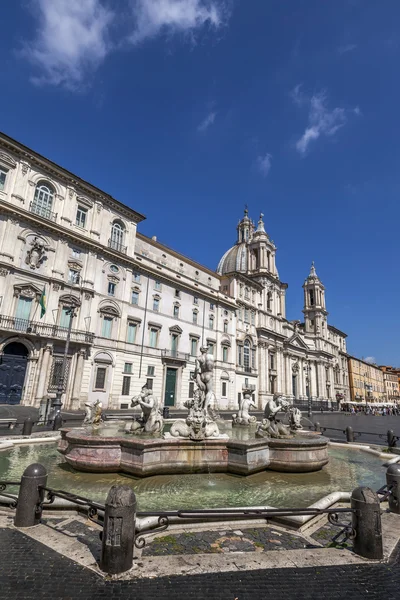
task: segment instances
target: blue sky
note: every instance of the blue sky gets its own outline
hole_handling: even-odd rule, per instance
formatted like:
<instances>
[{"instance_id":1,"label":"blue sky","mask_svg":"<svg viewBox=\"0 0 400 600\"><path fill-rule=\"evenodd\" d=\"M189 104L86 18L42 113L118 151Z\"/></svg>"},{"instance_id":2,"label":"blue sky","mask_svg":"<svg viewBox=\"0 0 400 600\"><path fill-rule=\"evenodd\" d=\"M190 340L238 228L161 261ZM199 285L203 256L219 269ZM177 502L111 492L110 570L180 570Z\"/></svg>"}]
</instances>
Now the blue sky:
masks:
<instances>
[{"instance_id":1,"label":"blue sky","mask_svg":"<svg viewBox=\"0 0 400 600\"><path fill-rule=\"evenodd\" d=\"M278 246L277 263L281 279L288 283L287 318L294 319L302 317L302 284L314 259L319 276L325 284L330 323L349 333L348 351L358 356L374 356L379 363L400 365L399 324L399 227L400 223L399 122L400 3L395 0L220 0L2 0L0 58L1 64L0 129L148 216L139 229L213 269L224 251L235 242L237 222L246 203L254 220L263 211L267 230Z\"/></svg>"}]
</instances>

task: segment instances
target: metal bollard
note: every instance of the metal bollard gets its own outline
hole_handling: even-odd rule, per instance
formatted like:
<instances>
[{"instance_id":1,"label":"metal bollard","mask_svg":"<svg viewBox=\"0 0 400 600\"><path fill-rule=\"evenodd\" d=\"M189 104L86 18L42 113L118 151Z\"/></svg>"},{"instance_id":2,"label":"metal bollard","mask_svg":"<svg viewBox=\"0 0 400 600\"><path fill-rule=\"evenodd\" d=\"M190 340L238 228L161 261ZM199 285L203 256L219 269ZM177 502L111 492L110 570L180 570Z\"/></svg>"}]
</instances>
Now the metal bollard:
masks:
<instances>
[{"instance_id":1,"label":"metal bollard","mask_svg":"<svg viewBox=\"0 0 400 600\"><path fill-rule=\"evenodd\" d=\"M383 559L383 550L381 516L380 503L377 495L374 491L367 487L360 487L353 490L351 497L351 508L356 509L352 514L352 526L355 531L354 546L354 552L363 557L373 559Z\"/></svg>"},{"instance_id":2,"label":"metal bollard","mask_svg":"<svg viewBox=\"0 0 400 600\"><path fill-rule=\"evenodd\" d=\"M54 418L53 425L53 429L54 431L58 430L62 427L63 423L61 412L57 412Z\"/></svg>"},{"instance_id":3,"label":"metal bollard","mask_svg":"<svg viewBox=\"0 0 400 600\"><path fill-rule=\"evenodd\" d=\"M388 447L391 448L396 446L396 437L393 430L389 430L388 429L387 434Z\"/></svg>"},{"instance_id":4,"label":"metal bollard","mask_svg":"<svg viewBox=\"0 0 400 600\"><path fill-rule=\"evenodd\" d=\"M169 407L168 406L164 406L163 409L163 418L165 419L169 419L170 417L169 411Z\"/></svg>"},{"instance_id":5,"label":"metal bollard","mask_svg":"<svg viewBox=\"0 0 400 600\"><path fill-rule=\"evenodd\" d=\"M102 571L111 574L116 574L124 572L132 568L135 533L136 503L136 497L133 491L130 487L124 485L118 486L116 485L111 487L106 500L104 522L102 537L102 550L101 554L100 567Z\"/></svg>"},{"instance_id":6,"label":"metal bollard","mask_svg":"<svg viewBox=\"0 0 400 600\"><path fill-rule=\"evenodd\" d=\"M389 465L387 469L386 474L386 481L388 488L391 487L391 492L388 498L389 510L394 513L400 514L400 465L397 463Z\"/></svg>"},{"instance_id":7,"label":"metal bollard","mask_svg":"<svg viewBox=\"0 0 400 600\"><path fill-rule=\"evenodd\" d=\"M44 466L38 463L34 463L27 467L22 475L14 523L15 527L30 527L40 523L42 511L41 506L44 496L44 490L39 490L39 486L46 486L47 480L47 472Z\"/></svg>"},{"instance_id":8,"label":"metal bollard","mask_svg":"<svg viewBox=\"0 0 400 600\"><path fill-rule=\"evenodd\" d=\"M350 426L348 426L345 431L346 431L346 438L347 442L354 442L354 435L353 428Z\"/></svg>"},{"instance_id":9,"label":"metal bollard","mask_svg":"<svg viewBox=\"0 0 400 600\"><path fill-rule=\"evenodd\" d=\"M317 423L314 423L314 431L319 432L321 431L321 427L319 422L315 422Z\"/></svg>"},{"instance_id":10,"label":"metal bollard","mask_svg":"<svg viewBox=\"0 0 400 600\"><path fill-rule=\"evenodd\" d=\"M24 422L23 424L22 435L25 436L31 435L34 423L30 416Z\"/></svg>"}]
</instances>

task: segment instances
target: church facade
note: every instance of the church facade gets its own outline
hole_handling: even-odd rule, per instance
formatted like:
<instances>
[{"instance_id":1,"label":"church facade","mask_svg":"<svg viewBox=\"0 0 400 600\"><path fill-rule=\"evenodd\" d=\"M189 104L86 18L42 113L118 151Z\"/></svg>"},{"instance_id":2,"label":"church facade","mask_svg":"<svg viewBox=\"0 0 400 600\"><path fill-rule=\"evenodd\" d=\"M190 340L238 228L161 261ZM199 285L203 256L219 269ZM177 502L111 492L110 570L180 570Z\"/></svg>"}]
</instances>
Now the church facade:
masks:
<instances>
[{"instance_id":1,"label":"church facade","mask_svg":"<svg viewBox=\"0 0 400 600\"><path fill-rule=\"evenodd\" d=\"M266 232L262 216L256 228L246 212L238 226L236 243L224 256L214 272L136 230L145 217L114 198L4 134L0 136L0 403L40 406L55 398L57 389L63 388L64 409L82 408L85 402L100 399L104 407L128 408L131 397L146 383L165 405L180 407L193 393L194 360L203 345L211 348L215 358L215 390L219 408L235 409L244 388L251 388L260 408L277 392L294 401L349 399L345 334L328 324L324 288L313 267L304 284L304 323L287 320L285 312L286 284L280 281L275 262L276 249Z\"/></svg>"}]
</instances>

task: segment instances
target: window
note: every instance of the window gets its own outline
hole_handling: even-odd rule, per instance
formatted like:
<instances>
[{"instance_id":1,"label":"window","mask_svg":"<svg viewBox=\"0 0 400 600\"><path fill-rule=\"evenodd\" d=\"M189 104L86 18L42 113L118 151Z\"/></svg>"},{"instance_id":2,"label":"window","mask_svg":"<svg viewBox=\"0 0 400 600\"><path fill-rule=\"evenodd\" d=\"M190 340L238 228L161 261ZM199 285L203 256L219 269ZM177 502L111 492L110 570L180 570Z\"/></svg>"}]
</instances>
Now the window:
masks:
<instances>
[{"instance_id":1,"label":"window","mask_svg":"<svg viewBox=\"0 0 400 600\"><path fill-rule=\"evenodd\" d=\"M244 343L243 350L243 359L244 367L246 371L250 371L250 343L247 339Z\"/></svg>"},{"instance_id":2,"label":"window","mask_svg":"<svg viewBox=\"0 0 400 600\"><path fill-rule=\"evenodd\" d=\"M123 251L126 249L123 247L124 237L124 228L122 224L117 221L113 223L111 230L110 247L115 250L119 251Z\"/></svg>"},{"instance_id":3,"label":"window","mask_svg":"<svg viewBox=\"0 0 400 600\"><path fill-rule=\"evenodd\" d=\"M198 313L195 309L192 314L192 318L193 324L197 324L198 322Z\"/></svg>"},{"instance_id":4,"label":"window","mask_svg":"<svg viewBox=\"0 0 400 600\"><path fill-rule=\"evenodd\" d=\"M132 374L132 363L124 363L124 373L127 373Z\"/></svg>"},{"instance_id":5,"label":"window","mask_svg":"<svg viewBox=\"0 0 400 600\"><path fill-rule=\"evenodd\" d=\"M137 330L137 323L132 322L128 322L127 341L129 343L135 343Z\"/></svg>"},{"instance_id":6,"label":"window","mask_svg":"<svg viewBox=\"0 0 400 600\"><path fill-rule=\"evenodd\" d=\"M6 177L8 172L9 171L2 167L0 167L0 191L4 190L5 186Z\"/></svg>"},{"instance_id":7,"label":"window","mask_svg":"<svg viewBox=\"0 0 400 600\"><path fill-rule=\"evenodd\" d=\"M136 272L134 272L133 275L133 281L137 283L140 283L140 274Z\"/></svg>"},{"instance_id":8,"label":"window","mask_svg":"<svg viewBox=\"0 0 400 600\"><path fill-rule=\"evenodd\" d=\"M110 267L110 271L114 272L115 273L119 272L119 270L117 266L115 265L111 265Z\"/></svg>"},{"instance_id":9,"label":"window","mask_svg":"<svg viewBox=\"0 0 400 600\"><path fill-rule=\"evenodd\" d=\"M175 292L175 298L180 298L180 291L176 289Z\"/></svg>"},{"instance_id":10,"label":"window","mask_svg":"<svg viewBox=\"0 0 400 600\"><path fill-rule=\"evenodd\" d=\"M228 347L224 346L223 345L222 351L223 357L222 355L223 362L228 362Z\"/></svg>"},{"instance_id":11,"label":"window","mask_svg":"<svg viewBox=\"0 0 400 600\"><path fill-rule=\"evenodd\" d=\"M132 291L131 299L131 303L134 305L138 305L139 293L136 291Z\"/></svg>"},{"instance_id":12,"label":"window","mask_svg":"<svg viewBox=\"0 0 400 600\"><path fill-rule=\"evenodd\" d=\"M214 304L212 303L210 303L210 310L214 310Z\"/></svg>"},{"instance_id":13,"label":"window","mask_svg":"<svg viewBox=\"0 0 400 600\"><path fill-rule=\"evenodd\" d=\"M223 327L223 331L224 333L228 333L228 322L226 321L224 321Z\"/></svg>"},{"instance_id":14,"label":"window","mask_svg":"<svg viewBox=\"0 0 400 600\"><path fill-rule=\"evenodd\" d=\"M70 311L69 307L63 306L62 308L59 325L63 328L68 328L70 323L71 317Z\"/></svg>"},{"instance_id":15,"label":"window","mask_svg":"<svg viewBox=\"0 0 400 600\"><path fill-rule=\"evenodd\" d=\"M87 213L87 209L83 207L78 205L76 215L76 222L75 222L78 227L84 228L86 227Z\"/></svg>"},{"instance_id":16,"label":"window","mask_svg":"<svg viewBox=\"0 0 400 600\"><path fill-rule=\"evenodd\" d=\"M147 376L150 377L154 377L155 375L155 367L149 365L147 368Z\"/></svg>"},{"instance_id":17,"label":"window","mask_svg":"<svg viewBox=\"0 0 400 600\"><path fill-rule=\"evenodd\" d=\"M125 396L129 395L130 391L130 389L131 377L127 376L124 376L123 378L122 391L122 395Z\"/></svg>"},{"instance_id":18,"label":"window","mask_svg":"<svg viewBox=\"0 0 400 600\"><path fill-rule=\"evenodd\" d=\"M214 347L215 349L214 343L208 343L208 353L212 355L213 357L214 355Z\"/></svg>"},{"instance_id":19,"label":"window","mask_svg":"<svg viewBox=\"0 0 400 600\"><path fill-rule=\"evenodd\" d=\"M314 291L315 290L311 289L309 291L309 296L310 306L313 306L314 304L315 299L314 298Z\"/></svg>"},{"instance_id":20,"label":"window","mask_svg":"<svg viewBox=\"0 0 400 600\"><path fill-rule=\"evenodd\" d=\"M193 356L197 356L198 340L195 338L191 338L190 343L191 341L191 355Z\"/></svg>"},{"instance_id":21,"label":"window","mask_svg":"<svg viewBox=\"0 0 400 600\"><path fill-rule=\"evenodd\" d=\"M36 214L42 217L50 219L52 215L51 211L53 202L54 192L53 188L45 182L40 182L36 187L34 199L31 206L31 210Z\"/></svg>"},{"instance_id":22,"label":"window","mask_svg":"<svg viewBox=\"0 0 400 600\"><path fill-rule=\"evenodd\" d=\"M193 303L196 305L198 305L198 301L199 301L198 297L194 297L193 299Z\"/></svg>"},{"instance_id":23,"label":"window","mask_svg":"<svg viewBox=\"0 0 400 600\"><path fill-rule=\"evenodd\" d=\"M250 297L249 288L246 287L245 290L245 299L249 299Z\"/></svg>"},{"instance_id":24,"label":"window","mask_svg":"<svg viewBox=\"0 0 400 600\"><path fill-rule=\"evenodd\" d=\"M178 305L174 305L173 311L173 315L175 318L179 318L179 307Z\"/></svg>"},{"instance_id":25,"label":"window","mask_svg":"<svg viewBox=\"0 0 400 600\"><path fill-rule=\"evenodd\" d=\"M116 285L115 283L111 282L109 282L108 285L108 294L109 296L113 296L115 295Z\"/></svg>"},{"instance_id":26,"label":"window","mask_svg":"<svg viewBox=\"0 0 400 600\"><path fill-rule=\"evenodd\" d=\"M161 291L162 285L161 287L161 282L159 281L155 281L154 288L156 290Z\"/></svg>"},{"instance_id":27,"label":"window","mask_svg":"<svg viewBox=\"0 0 400 600\"><path fill-rule=\"evenodd\" d=\"M79 249L73 248L72 247L71 253L72 257L79 260L81 259L81 251Z\"/></svg>"},{"instance_id":28,"label":"window","mask_svg":"<svg viewBox=\"0 0 400 600\"><path fill-rule=\"evenodd\" d=\"M246 323L250 323L250 321L249 312L250 312L248 308L245 308L244 311L244 322Z\"/></svg>"},{"instance_id":29,"label":"window","mask_svg":"<svg viewBox=\"0 0 400 600\"><path fill-rule=\"evenodd\" d=\"M276 391L276 376L274 375L275 376L270 376L270 393L274 394Z\"/></svg>"},{"instance_id":30,"label":"window","mask_svg":"<svg viewBox=\"0 0 400 600\"><path fill-rule=\"evenodd\" d=\"M178 347L178 342L179 338L178 334L174 333L171 336L171 350L172 354L176 354Z\"/></svg>"},{"instance_id":31,"label":"window","mask_svg":"<svg viewBox=\"0 0 400 600\"><path fill-rule=\"evenodd\" d=\"M107 371L107 367L97 367L95 381L95 390L105 390L106 377Z\"/></svg>"},{"instance_id":32,"label":"window","mask_svg":"<svg viewBox=\"0 0 400 600\"><path fill-rule=\"evenodd\" d=\"M146 387L150 390L154 389L153 388L153 379L146 379Z\"/></svg>"},{"instance_id":33,"label":"window","mask_svg":"<svg viewBox=\"0 0 400 600\"><path fill-rule=\"evenodd\" d=\"M158 339L158 330L159 329L151 327L149 333L149 346L153 348L155 348L157 347Z\"/></svg>"},{"instance_id":34,"label":"window","mask_svg":"<svg viewBox=\"0 0 400 600\"><path fill-rule=\"evenodd\" d=\"M111 338L112 327L113 317L108 316L104 316L103 318L102 325L102 337L109 338Z\"/></svg>"},{"instance_id":35,"label":"window","mask_svg":"<svg viewBox=\"0 0 400 600\"><path fill-rule=\"evenodd\" d=\"M212 330L214 329L214 319L213 315L210 315L209 318L209 329Z\"/></svg>"},{"instance_id":36,"label":"window","mask_svg":"<svg viewBox=\"0 0 400 600\"><path fill-rule=\"evenodd\" d=\"M221 396L225 398L227 395L227 384L224 380L222 383L222 391Z\"/></svg>"},{"instance_id":37,"label":"window","mask_svg":"<svg viewBox=\"0 0 400 600\"><path fill-rule=\"evenodd\" d=\"M154 311L158 312L159 310L160 301L159 298L155 297L153 300L153 311Z\"/></svg>"},{"instance_id":38,"label":"window","mask_svg":"<svg viewBox=\"0 0 400 600\"><path fill-rule=\"evenodd\" d=\"M192 381L190 382L189 383L189 398L193 398L194 396L194 382Z\"/></svg>"},{"instance_id":39,"label":"window","mask_svg":"<svg viewBox=\"0 0 400 600\"><path fill-rule=\"evenodd\" d=\"M79 271L73 269L69 269L68 280L68 282L72 284L76 284L79 283Z\"/></svg>"},{"instance_id":40,"label":"window","mask_svg":"<svg viewBox=\"0 0 400 600\"><path fill-rule=\"evenodd\" d=\"M275 354L271 353L269 355L269 368L273 370L275 369Z\"/></svg>"},{"instance_id":41,"label":"window","mask_svg":"<svg viewBox=\"0 0 400 600\"><path fill-rule=\"evenodd\" d=\"M255 311L251 311L251 324L254 325L255 325Z\"/></svg>"}]
</instances>

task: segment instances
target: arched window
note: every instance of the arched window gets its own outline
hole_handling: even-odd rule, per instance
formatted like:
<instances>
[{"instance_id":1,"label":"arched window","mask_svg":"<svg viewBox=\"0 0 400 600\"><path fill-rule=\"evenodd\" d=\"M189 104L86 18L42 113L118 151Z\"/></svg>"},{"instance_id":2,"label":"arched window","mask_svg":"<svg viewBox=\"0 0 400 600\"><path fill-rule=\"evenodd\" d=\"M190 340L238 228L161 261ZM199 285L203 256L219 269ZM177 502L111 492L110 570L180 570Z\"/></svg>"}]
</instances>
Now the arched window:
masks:
<instances>
[{"instance_id":1,"label":"arched window","mask_svg":"<svg viewBox=\"0 0 400 600\"><path fill-rule=\"evenodd\" d=\"M123 224L116 220L112 225L111 232L111 236L109 244L111 248L120 252L126 252L125 246L123 245L124 241L125 228L124 228Z\"/></svg>"},{"instance_id":2,"label":"arched window","mask_svg":"<svg viewBox=\"0 0 400 600\"><path fill-rule=\"evenodd\" d=\"M40 181L36 187L34 199L31 205L31 211L36 214L47 219L51 219L53 214L52 211L54 195L54 190L51 185L44 181Z\"/></svg>"}]
</instances>

